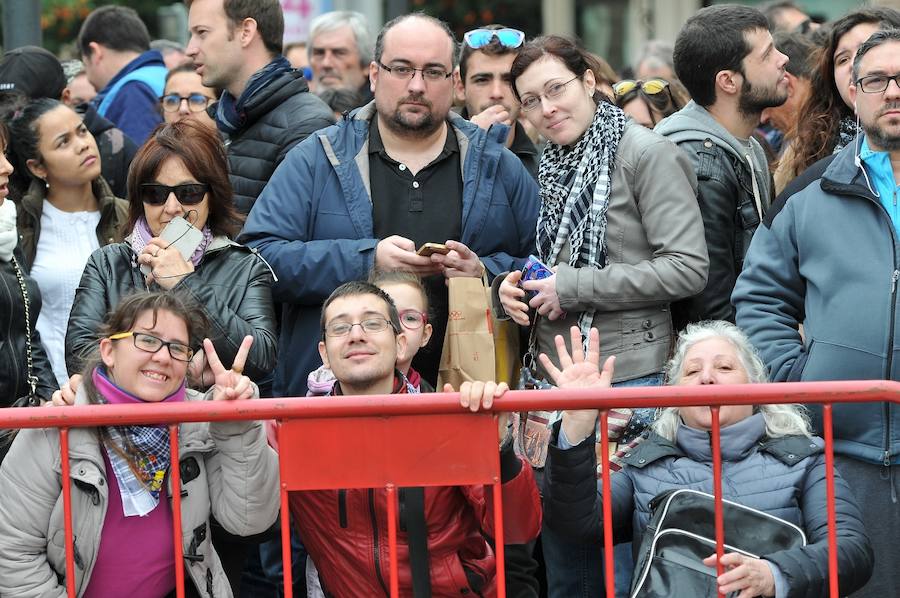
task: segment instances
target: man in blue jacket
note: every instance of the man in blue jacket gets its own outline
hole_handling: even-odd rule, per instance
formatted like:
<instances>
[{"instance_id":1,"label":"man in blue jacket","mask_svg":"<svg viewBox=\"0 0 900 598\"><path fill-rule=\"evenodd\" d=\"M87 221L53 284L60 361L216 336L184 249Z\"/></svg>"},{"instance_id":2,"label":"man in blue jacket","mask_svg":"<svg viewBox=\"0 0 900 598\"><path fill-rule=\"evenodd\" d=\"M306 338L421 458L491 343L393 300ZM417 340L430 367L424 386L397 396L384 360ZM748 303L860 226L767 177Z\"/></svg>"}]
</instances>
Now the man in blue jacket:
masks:
<instances>
[{"instance_id":1,"label":"man in blue jacket","mask_svg":"<svg viewBox=\"0 0 900 598\"><path fill-rule=\"evenodd\" d=\"M369 73L375 100L350 114L347 120L312 135L291 151L273 175L251 211L241 239L259 250L279 277L273 289L276 300L284 304L275 391L279 397L305 394L307 374L321 363L314 343L319 337L320 305L336 287L348 281L364 279L372 268L409 270L424 276L431 295L435 333L429 346L412 365L428 380L434 383L446 325L448 300L445 279L453 276L490 277L521 266L533 249L538 205L538 187L519 160L503 146L507 132L504 126L485 131L450 112L457 43L445 23L423 14L404 15L386 24L379 35ZM445 244L448 254L418 255L417 249L427 242Z\"/></svg>"},{"instance_id":2,"label":"man in blue jacket","mask_svg":"<svg viewBox=\"0 0 900 598\"><path fill-rule=\"evenodd\" d=\"M773 381L900 379L900 342L897 293L900 276L900 210L897 205L900 175L900 32L890 30L876 33L860 46L854 60L850 96L865 134L839 152L820 178L773 206L755 235L733 294L737 322L748 334L768 366ZM868 585L854 596L900 596L900 580L895 571L900 562L898 502L900 491L900 407L887 403L837 404L834 408L835 462L859 500L866 528L875 550L875 570ZM821 407L814 412L821 433Z\"/></svg>"},{"instance_id":3,"label":"man in blue jacket","mask_svg":"<svg viewBox=\"0 0 900 598\"><path fill-rule=\"evenodd\" d=\"M164 87L167 71L161 53L150 49L150 37L147 28L134 9L122 6L104 6L92 11L81 27L76 43L81 55L88 81L99 91L93 102L99 114L112 122L138 145L143 144L151 132L162 120L158 106Z\"/></svg>"}]
</instances>

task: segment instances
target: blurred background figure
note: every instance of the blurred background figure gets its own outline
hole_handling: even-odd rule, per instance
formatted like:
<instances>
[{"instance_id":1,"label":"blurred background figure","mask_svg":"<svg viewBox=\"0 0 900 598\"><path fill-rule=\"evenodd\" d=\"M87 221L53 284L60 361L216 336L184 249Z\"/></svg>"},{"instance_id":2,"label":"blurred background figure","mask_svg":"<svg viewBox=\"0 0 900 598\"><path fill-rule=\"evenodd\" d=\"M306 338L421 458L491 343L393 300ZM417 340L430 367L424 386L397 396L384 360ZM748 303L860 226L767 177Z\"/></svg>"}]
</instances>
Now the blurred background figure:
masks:
<instances>
[{"instance_id":1,"label":"blurred background figure","mask_svg":"<svg viewBox=\"0 0 900 598\"><path fill-rule=\"evenodd\" d=\"M772 32L792 32L807 33L819 27L818 23L795 2L789 1L777 0L764 3L759 8L768 20L769 28Z\"/></svg>"},{"instance_id":2,"label":"blurred background figure","mask_svg":"<svg viewBox=\"0 0 900 598\"><path fill-rule=\"evenodd\" d=\"M341 120L345 114L362 104L362 96L358 91L346 88L327 88L318 93L319 97L331 108L337 120Z\"/></svg>"},{"instance_id":3,"label":"blurred background figure","mask_svg":"<svg viewBox=\"0 0 900 598\"><path fill-rule=\"evenodd\" d=\"M83 63L78 59L62 61L61 65L66 79L66 88L68 91L68 95L63 101L71 106L77 106L89 102L96 96L97 92L88 80L85 72Z\"/></svg>"},{"instance_id":4,"label":"blurred background figure","mask_svg":"<svg viewBox=\"0 0 900 598\"><path fill-rule=\"evenodd\" d=\"M309 61L309 57L307 45L306 41L300 41L285 44L283 54L290 63L292 67L301 71L308 84L311 91L316 92L315 83L313 80L313 73Z\"/></svg>"},{"instance_id":5,"label":"blurred background figure","mask_svg":"<svg viewBox=\"0 0 900 598\"><path fill-rule=\"evenodd\" d=\"M358 91L361 95L363 105L374 98L369 85L368 70L373 58L373 43L367 20L361 13L350 11L335 11L322 14L312 20L310 28L308 54L317 93L327 88L347 88Z\"/></svg>"},{"instance_id":6,"label":"blurred background figure","mask_svg":"<svg viewBox=\"0 0 900 598\"><path fill-rule=\"evenodd\" d=\"M186 55L184 46L180 43L165 39L158 39L150 42L150 49L159 51L162 55L165 65L170 71L182 65L188 60Z\"/></svg>"},{"instance_id":7,"label":"blurred background figure","mask_svg":"<svg viewBox=\"0 0 900 598\"><path fill-rule=\"evenodd\" d=\"M185 118L192 118L208 127L214 131L218 131L215 123L206 110L218 98L214 90L203 85L201 76L197 74L192 64L187 63L177 67L170 71L167 77L163 95L160 100L163 116L166 123L172 123Z\"/></svg>"},{"instance_id":8,"label":"blurred background figure","mask_svg":"<svg viewBox=\"0 0 900 598\"><path fill-rule=\"evenodd\" d=\"M673 44L662 40L649 40L641 47L633 64L634 78L641 80L647 80L653 78L659 78L668 81L676 80L673 58Z\"/></svg>"},{"instance_id":9,"label":"blurred background figure","mask_svg":"<svg viewBox=\"0 0 900 598\"><path fill-rule=\"evenodd\" d=\"M686 90L677 80L671 82L661 78L653 78L645 81L629 79L621 80L613 86L616 105L639 124L648 128L653 129L660 120L676 112L686 105L690 98Z\"/></svg>"}]
</instances>

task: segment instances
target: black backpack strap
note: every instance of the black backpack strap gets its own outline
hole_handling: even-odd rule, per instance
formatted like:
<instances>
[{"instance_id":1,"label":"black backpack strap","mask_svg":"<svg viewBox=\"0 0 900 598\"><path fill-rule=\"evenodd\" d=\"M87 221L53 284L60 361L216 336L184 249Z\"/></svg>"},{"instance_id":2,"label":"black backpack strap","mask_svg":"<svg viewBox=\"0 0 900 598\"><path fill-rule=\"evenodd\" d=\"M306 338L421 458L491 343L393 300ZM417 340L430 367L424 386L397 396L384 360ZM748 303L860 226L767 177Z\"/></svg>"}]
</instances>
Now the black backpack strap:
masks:
<instances>
[{"instance_id":1,"label":"black backpack strap","mask_svg":"<svg viewBox=\"0 0 900 598\"><path fill-rule=\"evenodd\" d=\"M415 598L431 598L432 594L431 590L427 527L425 519L424 488L419 487L401 488L399 492L401 529L405 526L408 540L410 564L412 577L413 593Z\"/></svg>"}]
</instances>

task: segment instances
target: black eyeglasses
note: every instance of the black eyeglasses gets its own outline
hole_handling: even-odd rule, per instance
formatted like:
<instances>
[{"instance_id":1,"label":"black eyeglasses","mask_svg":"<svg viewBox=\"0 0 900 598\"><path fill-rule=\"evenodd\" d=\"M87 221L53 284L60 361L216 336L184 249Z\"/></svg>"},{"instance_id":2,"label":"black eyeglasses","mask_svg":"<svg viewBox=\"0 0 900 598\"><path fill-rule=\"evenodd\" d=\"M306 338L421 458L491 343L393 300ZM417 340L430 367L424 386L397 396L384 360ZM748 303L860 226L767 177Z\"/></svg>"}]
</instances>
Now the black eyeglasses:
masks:
<instances>
[{"instance_id":1,"label":"black eyeglasses","mask_svg":"<svg viewBox=\"0 0 900 598\"><path fill-rule=\"evenodd\" d=\"M171 357L176 360L184 362L188 362L192 359L194 352L192 348L182 343L171 341L165 341L155 336L140 332L130 331L114 334L108 337L111 340L120 340L126 338L131 337L136 348L149 353L156 353L164 347L166 347Z\"/></svg>"},{"instance_id":2,"label":"black eyeglasses","mask_svg":"<svg viewBox=\"0 0 900 598\"><path fill-rule=\"evenodd\" d=\"M213 99L198 93L193 93L188 96L182 96L175 94L169 94L161 97L160 99L163 110L167 112L177 112L180 108L182 101L186 101L191 112L200 112L205 110Z\"/></svg>"},{"instance_id":3,"label":"black eyeglasses","mask_svg":"<svg viewBox=\"0 0 900 598\"><path fill-rule=\"evenodd\" d=\"M170 193L174 193L176 198L181 204L188 205L195 205L200 203L204 198L209 189L209 185L201 183L193 183L171 186L154 183L145 183L141 185L141 198L142 202L150 205L162 205L166 203Z\"/></svg>"},{"instance_id":4,"label":"black eyeglasses","mask_svg":"<svg viewBox=\"0 0 900 598\"><path fill-rule=\"evenodd\" d=\"M388 66L378 62L378 66L398 79L408 80L414 77L416 72L421 72L424 80L431 82L439 82L450 77L452 73L437 67L416 68L404 65Z\"/></svg>"},{"instance_id":5,"label":"black eyeglasses","mask_svg":"<svg viewBox=\"0 0 900 598\"><path fill-rule=\"evenodd\" d=\"M882 93L886 91L891 81L894 81L900 89L900 73L891 76L885 75L874 75L860 78L856 82L857 87L864 93Z\"/></svg>"},{"instance_id":6,"label":"black eyeglasses","mask_svg":"<svg viewBox=\"0 0 900 598\"><path fill-rule=\"evenodd\" d=\"M343 321L333 322L327 324L324 331L326 337L340 337L348 335L354 326L359 325L362 330L366 333L378 333L393 325L387 319L379 317L372 317L361 321L352 323Z\"/></svg>"}]
</instances>

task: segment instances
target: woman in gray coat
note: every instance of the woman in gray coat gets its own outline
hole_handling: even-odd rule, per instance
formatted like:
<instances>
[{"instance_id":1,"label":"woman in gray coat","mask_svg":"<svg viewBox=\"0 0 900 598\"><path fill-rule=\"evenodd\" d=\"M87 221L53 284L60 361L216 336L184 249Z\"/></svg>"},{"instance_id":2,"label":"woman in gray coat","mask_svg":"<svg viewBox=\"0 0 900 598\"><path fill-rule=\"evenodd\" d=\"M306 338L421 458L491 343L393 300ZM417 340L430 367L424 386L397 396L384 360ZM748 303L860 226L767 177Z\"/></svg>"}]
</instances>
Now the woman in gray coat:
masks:
<instances>
[{"instance_id":1,"label":"woman in gray coat","mask_svg":"<svg viewBox=\"0 0 900 598\"><path fill-rule=\"evenodd\" d=\"M182 543L186 578L202 598L233 596L222 565L210 542L209 519L212 514L230 533L245 536L262 532L276 521L279 505L277 456L267 443L261 422L181 423L179 435L180 463L170 463L168 426L118 426L72 429L69 434L72 495L76 595L80 598L127 596L134 598L164 598L175 589L172 493L181 492ZM179 293L139 293L122 300L106 322L96 355L87 367L75 404L139 404L193 400L231 400L258 397L257 388L241 373L253 338L246 336L229 370L222 365L209 339L203 341L216 384L205 396L184 386L187 370L196 343L205 333L208 322L202 311ZM0 595L7 597L65 597L65 542L59 432L54 428L20 431L0 469ZM172 466L179 466L182 486L172 489L169 473Z\"/></svg>"},{"instance_id":2,"label":"woman in gray coat","mask_svg":"<svg viewBox=\"0 0 900 598\"><path fill-rule=\"evenodd\" d=\"M828 594L828 557L825 464L822 439L812 436L805 410L798 405L722 406L720 410L723 498L781 518L802 528L809 542L803 547L778 551L756 558L728 551L722 560L726 572L717 579L719 592L744 598L760 596L816 598ZM614 540L640 542L649 524L651 500L665 491L687 488L712 493L711 411L706 407L667 408L654 423L647 439L623 454L624 468L611 474ZM544 525L571 539L602 536L602 497L600 483L594 485L596 462L593 446L597 410L565 411L551 443L545 476L544 501ZM689 325L680 338L668 370L670 382L677 385L765 383L765 368L746 336L732 323L716 321ZM835 505L837 520L838 569L841 596L856 590L867 582L873 566L873 552L862 526L859 509L847 483L835 471ZM570 359L560 338L557 343L564 368L559 371L544 354L540 358L559 387L609 386L614 367L610 358L600 372L599 337L593 330L587 357L577 346ZM715 554L704 561L705 566L716 567Z\"/></svg>"}]
</instances>

